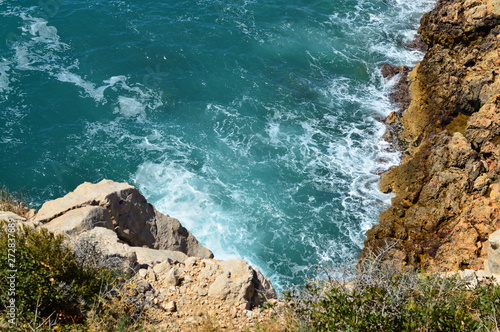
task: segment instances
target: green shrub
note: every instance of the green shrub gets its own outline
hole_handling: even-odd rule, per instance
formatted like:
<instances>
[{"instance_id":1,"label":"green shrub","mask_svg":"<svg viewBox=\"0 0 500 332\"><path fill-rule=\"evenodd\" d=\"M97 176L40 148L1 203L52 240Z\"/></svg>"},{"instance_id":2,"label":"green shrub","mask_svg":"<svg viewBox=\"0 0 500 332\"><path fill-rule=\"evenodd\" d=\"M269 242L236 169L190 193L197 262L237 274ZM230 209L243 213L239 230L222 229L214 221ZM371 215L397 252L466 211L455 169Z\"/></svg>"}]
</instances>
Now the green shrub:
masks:
<instances>
[{"instance_id":1,"label":"green shrub","mask_svg":"<svg viewBox=\"0 0 500 332\"><path fill-rule=\"evenodd\" d=\"M0 263L2 267L0 271L0 309L3 313L6 321L7 306L11 297L9 293L9 276L15 276L15 302L18 325L20 330L28 329L23 324L46 321L46 327L58 323L77 323L83 321L87 310L96 302L100 294L112 285L115 279L113 272L104 268L99 269L80 266L73 253L64 244L63 237L55 235L44 229L35 229L28 227L8 227L5 221L0 226ZM9 249L15 248L15 262L9 254Z\"/></svg>"},{"instance_id":2,"label":"green shrub","mask_svg":"<svg viewBox=\"0 0 500 332\"><path fill-rule=\"evenodd\" d=\"M374 260L365 260L359 264L357 268L350 273L348 282L332 281L314 284L308 284L300 294L288 298L293 304L296 313L310 330L319 331L494 331L499 332L500 306L500 287L489 284L478 287L471 287L466 280L455 277L444 277L437 274L431 275L409 270L402 271L394 266Z\"/></svg>"}]
</instances>

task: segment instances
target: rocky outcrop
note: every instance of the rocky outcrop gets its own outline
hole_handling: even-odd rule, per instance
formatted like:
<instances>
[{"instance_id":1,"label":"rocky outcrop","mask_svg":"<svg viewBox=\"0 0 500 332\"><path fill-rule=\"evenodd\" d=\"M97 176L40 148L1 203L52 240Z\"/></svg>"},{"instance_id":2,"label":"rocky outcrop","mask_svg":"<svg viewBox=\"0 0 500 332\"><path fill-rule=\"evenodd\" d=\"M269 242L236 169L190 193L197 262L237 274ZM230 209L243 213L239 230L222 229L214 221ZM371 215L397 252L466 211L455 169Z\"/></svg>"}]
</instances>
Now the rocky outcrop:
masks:
<instances>
[{"instance_id":1,"label":"rocky outcrop","mask_svg":"<svg viewBox=\"0 0 500 332\"><path fill-rule=\"evenodd\" d=\"M135 304L135 306L147 311L150 318L155 321L155 330L168 331L193 331L208 330L207 325L213 330L237 331L250 330L252 325L258 329L259 324L280 318L276 316L274 311L269 309L251 310L254 306L259 305L267 301L269 305L279 303L274 299L276 294L265 277L260 272L241 260L222 261L190 257L182 262L175 261L168 259L158 264L140 269L133 279L129 282L130 294L126 300Z\"/></svg>"},{"instance_id":2,"label":"rocky outcrop","mask_svg":"<svg viewBox=\"0 0 500 332\"><path fill-rule=\"evenodd\" d=\"M198 325L209 320L211 326L236 331L243 327L258 324L275 316L271 311L252 311L252 309L276 298L276 293L269 280L244 260L212 260L213 254L199 243L177 220L162 214L149 204L136 188L128 184L104 180L96 184L84 183L65 196L45 203L28 221L12 213L0 213L0 217L36 227L41 227L66 236L67 242L80 263L87 266L123 269L132 276L121 296L126 303L133 304L137 310L148 312L158 324L158 329L173 330L197 330Z\"/></svg>"},{"instance_id":3,"label":"rocky outcrop","mask_svg":"<svg viewBox=\"0 0 500 332\"><path fill-rule=\"evenodd\" d=\"M422 39L429 47L425 57L408 75L411 101L405 111L391 114L387 121L404 152L401 164L381 176L381 190L395 193L391 207L380 215L380 223L367 232L364 254L386 247L389 242L395 245L385 254L385 258L396 260L402 264L430 270L452 271L460 269L482 269L490 246L489 236L500 227L500 10L500 0L439 0L435 9L423 17L419 31Z\"/></svg>"},{"instance_id":4,"label":"rocky outcrop","mask_svg":"<svg viewBox=\"0 0 500 332\"><path fill-rule=\"evenodd\" d=\"M189 257L182 252L129 246L118 239L114 231L101 227L96 227L90 231L84 232L76 236L69 236L70 245L81 263L93 266L117 267L125 269L133 274L137 273L151 282L159 292L185 295L191 293L202 298L221 302L230 308L235 307L248 310L263 303L267 299L275 298L276 294L269 280L256 269L243 260L232 260L224 261L195 257ZM166 298L170 300L176 300L175 296Z\"/></svg>"},{"instance_id":5,"label":"rocky outcrop","mask_svg":"<svg viewBox=\"0 0 500 332\"><path fill-rule=\"evenodd\" d=\"M165 215L157 211L136 188L126 183L119 183L108 180L103 180L96 184L85 182L63 197L45 203L30 221L36 224L40 224L52 232L76 235L89 231L97 227L101 227L113 230L119 239L130 246L179 251L187 255L205 258L213 258L213 253L201 245L193 235L182 226L178 220Z\"/></svg>"}]
</instances>

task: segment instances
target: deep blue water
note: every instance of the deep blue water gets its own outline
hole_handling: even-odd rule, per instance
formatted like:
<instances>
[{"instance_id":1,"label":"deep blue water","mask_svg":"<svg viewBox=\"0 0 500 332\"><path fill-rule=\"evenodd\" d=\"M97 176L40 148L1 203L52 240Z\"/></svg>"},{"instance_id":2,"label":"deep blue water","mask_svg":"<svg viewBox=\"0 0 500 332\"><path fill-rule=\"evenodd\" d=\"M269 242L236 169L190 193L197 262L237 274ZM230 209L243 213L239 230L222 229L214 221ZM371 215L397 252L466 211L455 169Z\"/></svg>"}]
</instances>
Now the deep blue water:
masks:
<instances>
[{"instance_id":1,"label":"deep blue water","mask_svg":"<svg viewBox=\"0 0 500 332\"><path fill-rule=\"evenodd\" d=\"M80 1L74 0L0 1L0 181L14 191L27 191L34 206L72 191L79 183L106 178L135 184L158 209L178 219L221 259L244 258L261 269L280 288L314 277L316 265L328 262L344 263L356 258L362 248L365 232L377 222L379 213L389 206L390 196L379 193L377 173L397 163L399 155L380 139L385 127L378 121L394 109L386 97L391 85L383 82L378 67L383 63L412 65L423 55L404 49L404 44L412 39L422 13L432 8L434 0L203 0L140 1L136 0Z\"/></svg>"}]
</instances>

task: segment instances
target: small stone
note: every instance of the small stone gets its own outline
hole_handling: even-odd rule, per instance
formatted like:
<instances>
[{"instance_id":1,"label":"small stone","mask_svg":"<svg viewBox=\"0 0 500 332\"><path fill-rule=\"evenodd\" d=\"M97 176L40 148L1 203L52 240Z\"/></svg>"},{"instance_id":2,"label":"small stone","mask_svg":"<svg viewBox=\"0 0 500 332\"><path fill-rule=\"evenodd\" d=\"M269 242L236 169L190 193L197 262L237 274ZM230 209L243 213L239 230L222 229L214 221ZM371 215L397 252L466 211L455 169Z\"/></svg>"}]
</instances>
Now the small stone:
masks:
<instances>
[{"instance_id":1,"label":"small stone","mask_svg":"<svg viewBox=\"0 0 500 332\"><path fill-rule=\"evenodd\" d=\"M176 312L177 310L176 302L174 301L169 301L169 302L162 304L162 307L165 311L170 312Z\"/></svg>"},{"instance_id":2,"label":"small stone","mask_svg":"<svg viewBox=\"0 0 500 332\"><path fill-rule=\"evenodd\" d=\"M148 271L145 269L140 269L138 273L140 277L145 278L147 274Z\"/></svg>"},{"instance_id":3,"label":"small stone","mask_svg":"<svg viewBox=\"0 0 500 332\"><path fill-rule=\"evenodd\" d=\"M245 302L237 306L237 309L240 310L250 310L251 308L251 304L249 302Z\"/></svg>"},{"instance_id":4,"label":"small stone","mask_svg":"<svg viewBox=\"0 0 500 332\"><path fill-rule=\"evenodd\" d=\"M162 282L167 286L175 286L179 285L179 281L178 270L175 268L171 268L162 278Z\"/></svg>"},{"instance_id":5,"label":"small stone","mask_svg":"<svg viewBox=\"0 0 500 332\"><path fill-rule=\"evenodd\" d=\"M171 269L172 267L172 261L169 259L166 260L156 265L153 268L153 270L156 274L161 275L165 273Z\"/></svg>"},{"instance_id":6,"label":"small stone","mask_svg":"<svg viewBox=\"0 0 500 332\"><path fill-rule=\"evenodd\" d=\"M156 275L153 269L149 268L147 271L147 273L145 277L147 280L151 281L155 281L157 280Z\"/></svg>"},{"instance_id":7,"label":"small stone","mask_svg":"<svg viewBox=\"0 0 500 332\"><path fill-rule=\"evenodd\" d=\"M195 257L189 257L184 261L184 265L188 268L192 268L192 267L197 265L197 258Z\"/></svg>"}]
</instances>

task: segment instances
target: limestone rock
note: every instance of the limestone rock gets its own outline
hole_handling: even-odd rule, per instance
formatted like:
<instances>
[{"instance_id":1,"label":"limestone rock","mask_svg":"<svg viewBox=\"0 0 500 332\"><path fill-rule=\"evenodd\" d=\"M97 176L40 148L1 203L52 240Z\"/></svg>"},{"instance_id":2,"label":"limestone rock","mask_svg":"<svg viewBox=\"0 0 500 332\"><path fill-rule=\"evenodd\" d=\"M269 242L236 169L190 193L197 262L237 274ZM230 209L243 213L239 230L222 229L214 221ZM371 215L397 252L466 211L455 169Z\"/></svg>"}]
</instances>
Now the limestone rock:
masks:
<instances>
[{"instance_id":1,"label":"limestone rock","mask_svg":"<svg viewBox=\"0 0 500 332\"><path fill-rule=\"evenodd\" d=\"M488 260L488 267L489 271L493 274L500 274L500 230L497 230L489 236Z\"/></svg>"},{"instance_id":2,"label":"limestone rock","mask_svg":"<svg viewBox=\"0 0 500 332\"><path fill-rule=\"evenodd\" d=\"M68 243L77 256L77 257L82 264L93 266L102 266L116 268L120 268L127 272L134 272L138 270L137 256L130 246L119 240L116 233L112 230L101 227L97 227L91 230L69 238Z\"/></svg>"},{"instance_id":3,"label":"limestone rock","mask_svg":"<svg viewBox=\"0 0 500 332\"><path fill-rule=\"evenodd\" d=\"M174 251L179 251L185 253L187 256L191 256L205 258L212 258L213 254L211 251L201 245L198 241L187 229L182 226L178 220L162 214L155 210L157 230L156 237L155 248L160 249L166 249Z\"/></svg>"},{"instance_id":4,"label":"limestone rock","mask_svg":"<svg viewBox=\"0 0 500 332\"><path fill-rule=\"evenodd\" d=\"M113 225L111 220L111 216L106 208L98 206L83 206L83 207L70 210L64 214L51 220L50 222L42 225L45 228L54 233L77 234L90 230L96 227L104 227L109 229L113 229Z\"/></svg>"},{"instance_id":5,"label":"limestone rock","mask_svg":"<svg viewBox=\"0 0 500 332\"><path fill-rule=\"evenodd\" d=\"M118 183L108 180L104 180L96 184L84 183L63 197L45 203L32 220L36 223L42 223L44 227L54 232L60 232L68 234L78 234L98 226L113 229L117 234L119 239L132 246L145 247L157 249L164 249L172 251L180 251L189 256L208 258L213 257L212 253L200 244L194 236L182 226L178 220L162 214L153 207L135 187L125 183ZM177 255L177 260L182 258ZM150 251L149 255L153 255Z\"/></svg>"},{"instance_id":6,"label":"limestone rock","mask_svg":"<svg viewBox=\"0 0 500 332\"><path fill-rule=\"evenodd\" d=\"M262 302L262 298L274 298L276 295L268 279L263 276L259 271L255 269L243 260L219 261L219 269L220 273L209 287L208 296L218 298L232 303L239 304L248 302L252 305L256 305Z\"/></svg>"},{"instance_id":7,"label":"limestone rock","mask_svg":"<svg viewBox=\"0 0 500 332\"><path fill-rule=\"evenodd\" d=\"M6 211L0 211L0 220L4 220L7 221L10 219L12 219L18 221L24 221L27 219L12 212Z\"/></svg>"}]
</instances>

